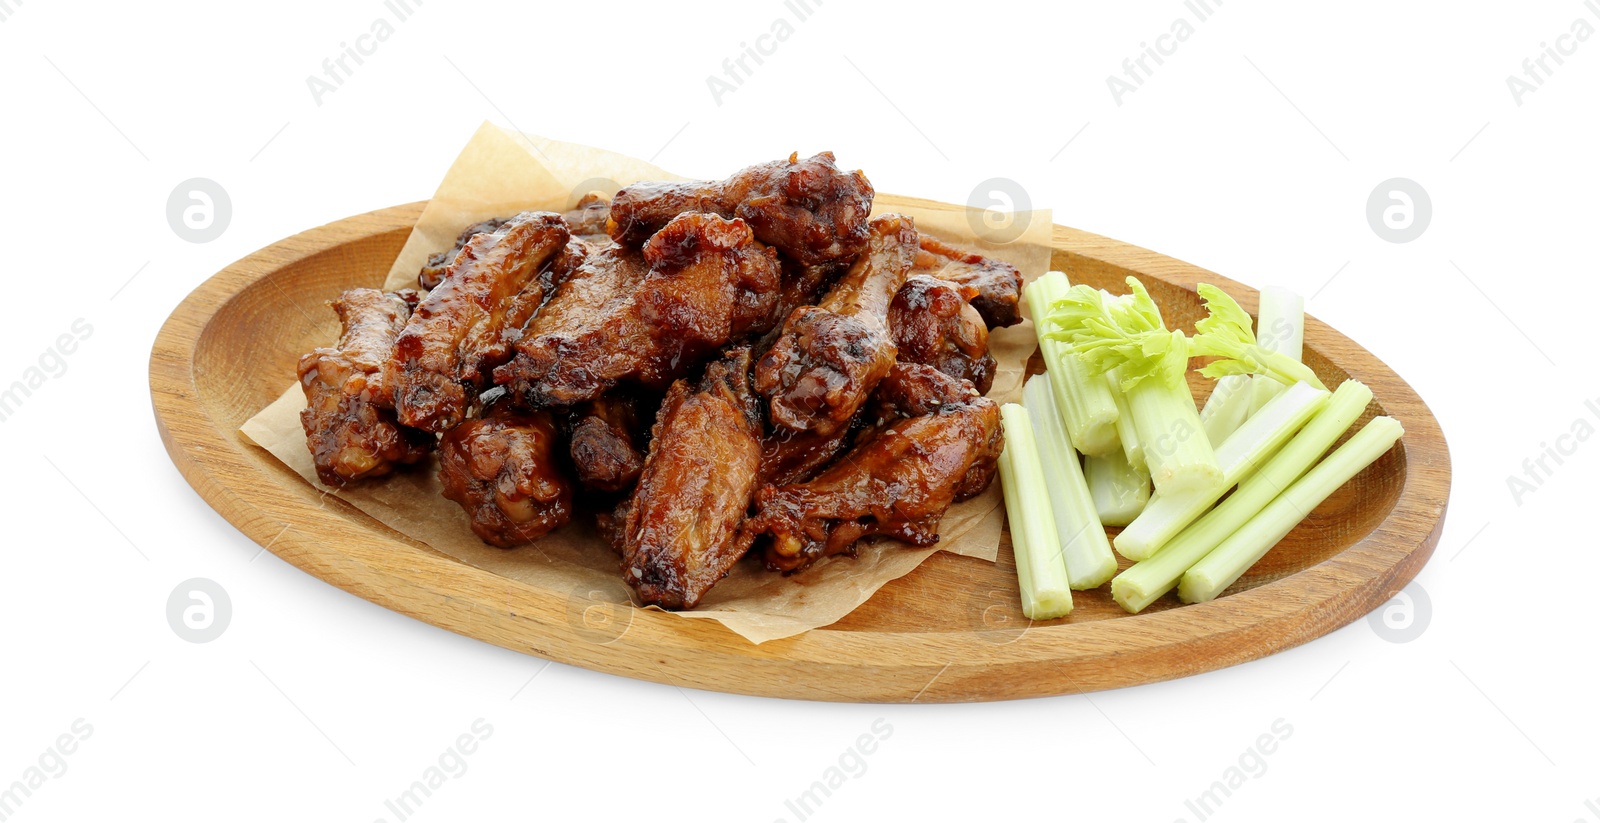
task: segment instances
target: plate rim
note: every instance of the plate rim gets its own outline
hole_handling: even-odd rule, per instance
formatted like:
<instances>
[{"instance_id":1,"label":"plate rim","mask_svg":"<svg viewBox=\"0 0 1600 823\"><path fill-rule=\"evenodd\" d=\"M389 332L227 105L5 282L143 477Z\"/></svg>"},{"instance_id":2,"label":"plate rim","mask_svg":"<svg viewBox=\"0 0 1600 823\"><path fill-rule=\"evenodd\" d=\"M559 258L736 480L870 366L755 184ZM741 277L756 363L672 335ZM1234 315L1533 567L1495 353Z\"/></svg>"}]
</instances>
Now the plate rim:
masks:
<instances>
[{"instance_id":1,"label":"plate rim","mask_svg":"<svg viewBox=\"0 0 1600 823\"><path fill-rule=\"evenodd\" d=\"M1384 408L1406 425L1404 479L1394 506L1364 538L1315 566L1215 601L1126 617L1013 630L950 632L873 632L814 629L793 637L753 644L712 620L686 618L630 607L626 632L609 644L584 639L572 621L574 607L614 607L512 580L461 562L382 525L343 501L323 510L311 485L278 483L260 457L294 476L273 457L206 414L194 373L196 348L212 318L236 295L277 270L358 239L411 229L427 200L345 218L268 245L220 270L189 293L166 319L152 346L149 379L157 427L170 458L202 499L249 538L317 578L404 615L502 647L578 666L678 686L761 696L856 702L967 702L1068 694L1161 681L1236 665L1303 644L1352 622L1386 602L1421 570L1439 541L1447 508L1451 470L1447 442L1429 407L1408 383L1374 355L1310 314L1306 319L1306 346L1323 352L1352 377L1374 387ZM1251 308L1257 291L1208 270L1133 245L1057 224L1052 229L1052 249L1192 291L1197 282L1214 283ZM880 194L879 203L944 207L934 201Z\"/></svg>"}]
</instances>

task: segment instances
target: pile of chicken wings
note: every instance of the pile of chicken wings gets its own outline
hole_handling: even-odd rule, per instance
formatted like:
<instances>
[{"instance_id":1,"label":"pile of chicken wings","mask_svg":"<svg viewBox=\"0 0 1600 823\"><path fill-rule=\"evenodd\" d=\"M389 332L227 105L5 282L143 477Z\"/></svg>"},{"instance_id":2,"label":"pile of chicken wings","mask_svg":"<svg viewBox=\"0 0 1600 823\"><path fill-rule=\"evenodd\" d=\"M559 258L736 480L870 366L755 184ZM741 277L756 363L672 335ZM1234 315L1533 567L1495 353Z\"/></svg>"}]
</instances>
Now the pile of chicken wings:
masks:
<instances>
[{"instance_id":1,"label":"pile of chicken wings","mask_svg":"<svg viewBox=\"0 0 1600 823\"><path fill-rule=\"evenodd\" d=\"M332 304L344 327L338 345L304 354L297 369L308 404L300 416L320 479L336 488L374 480L437 455L444 496L462 506L481 540L506 549L531 542L579 515L592 516L620 556L622 575L643 603L689 609L746 554L755 550L770 570L789 573L830 555L851 554L860 539L886 535L921 547L936 543L939 522L952 503L977 495L992 482L1002 442L998 405L984 397L995 374L988 330L1018 323L1021 277L1015 268L919 234L911 218L896 214L870 215L874 191L861 171L843 172L826 152L751 166L722 181L642 182L605 197L591 193L568 213L527 212L466 227L454 248L432 257L419 274L418 291L348 290Z\"/></svg>"}]
</instances>

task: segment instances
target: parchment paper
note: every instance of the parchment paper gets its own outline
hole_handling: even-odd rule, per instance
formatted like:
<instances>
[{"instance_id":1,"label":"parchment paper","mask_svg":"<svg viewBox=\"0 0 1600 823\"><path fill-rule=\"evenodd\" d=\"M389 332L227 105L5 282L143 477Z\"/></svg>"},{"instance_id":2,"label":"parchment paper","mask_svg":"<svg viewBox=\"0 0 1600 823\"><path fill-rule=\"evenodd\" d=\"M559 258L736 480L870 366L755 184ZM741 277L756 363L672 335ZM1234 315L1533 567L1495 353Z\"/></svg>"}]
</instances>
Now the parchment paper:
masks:
<instances>
[{"instance_id":1,"label":"parchment paper","mask_svg":"<svg viewBox=\"0 0 1600 823\"><path fill-rule=\"evenodd\" d=\"M306 402L299 386L292 382L282 396L243 425L240 432L321 490L336 494L373 518L462 562L536 586L568 593L578 601L622 602L630 593L621 580L616 553L584 523L574 522L525 547L507 551L483 544L470 532L465 512L442 496L434 462L366 486L335 491L319 483L297 415ZM642 179L681 179L644 162L598 149L508 131L486 122L457 158L414 229L385 282L385 289L416 287L416 275L428 255L450 248L464 225L529 209L564 211L591 189L608 193ZM1004 517L998 481L985 494L952 507L942 521L938 547L920 550L889 539L862 544L858 558L830 558L788 577L764 571L755 557L747 558L707 594L696 610L673 613L686 619L715 619L754 644L790 636L840 620L888 582L908 573L938 549L994 561ZM1012 216L1027 226L1015 240L999 245L984 243L975 230L983 225L960 206L896 209L915 218L919 228L1017 265L1029 281L1048 268L1051 219L1048 210ZM991 348L999 366L991 397L1005 402L1019 396L1023 370L1035 347L1031 325L1026 322L991 335Z\"/></svg>"}]
</instances>

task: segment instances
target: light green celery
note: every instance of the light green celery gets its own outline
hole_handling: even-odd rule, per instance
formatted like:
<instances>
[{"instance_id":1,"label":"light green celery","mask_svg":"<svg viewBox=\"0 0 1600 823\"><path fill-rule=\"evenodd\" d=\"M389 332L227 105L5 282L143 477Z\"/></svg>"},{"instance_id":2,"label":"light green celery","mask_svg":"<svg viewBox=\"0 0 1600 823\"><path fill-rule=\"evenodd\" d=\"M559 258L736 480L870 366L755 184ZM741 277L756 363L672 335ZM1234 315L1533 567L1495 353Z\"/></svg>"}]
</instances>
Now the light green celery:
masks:
<instances>
[{"instance_id":1,"label":"light green celery","mask_svg":"<svg viewBox=\"0 0 1600 823\"><path fill-rule=\"evenodd\" d=\"M1159 309L1140 281L1130 276L1125 280L1131 294L1118 297L1082 284L1053 295L1049 316L1054 328L1046 333L1049 338L1067 342L1094 372L1104 373L1117 369L1119 384L1125 390L1149 378L1171 383L1181 382L1190 355L1187 337L1173 336L1165 327Z\"/></svg>"},{"instance_id":2,"label":"light green celery","mask_svg":"<svg viewBox=\"0 0 1600 823\"><path fill-rule=\"evenodd\" d=\"M1097 589L1116 573L1117 563L1075 451L1055 406L1050 374L1046 373L1029 378L1023 389L1023 403L1031 420L1058 541L1067 570L1070 587L1075 590ZM1120 457L1119 452L1113 451L1112 457Z\"/></svg>"},{"instance_id":3,"label":"light green celery","mask_svg":"<svg viewBox=\"0 0 1600 823\"><path fill-rule=\"evenodd\" d=\"M1253 389L1256 379L1249 375L1235 374L1225 376L1217 380L1211 394L1201 412L1201 420L1209 441L1216 447L1220 446L1248 417L1252 409ZM1275 381L1265 381L1277 385Z\"/></svg>"},{"instance_id":4,"label":"light green celery","mask_svg":"<svg viewBox=\"0 0 1600 823\"><path fill-rule=\"evenodd\" d=\"M1073 605L1066 566L1060 548L1040 459L1028 414L1020 404L1008 403L1001 406L1005 443L999 459L999 468L1017 570L1023 613L1030 619L1043 620L1061 617L1069 613Z\"/></svg>"},{"instance_id":5,"label":"light green celery","mask_svg":"<svg viewBox=\"0 0 1600 823\"><path fill-rule=\"evenodd\" d=\"M1302 380L1318 388L1326 388L1313 371L1295 359L1259 343L1251 329L1251 318L1233 299L1217 287L1203 283L1196 286L1209 314L1196 323L1196 335L1192 338L1190 353L1195 356L1209 356L1219 358L1200 370L1202 374L1215 378L1236 374L1265 375L1287 386Z\"/></svg>"},{"instance_id":6,"label":"light green celery","mask_svg":"<svg viewBox=\"0 0 1600 823\"><path fill-rule=\"evenodd\" d=\"M1392 418L1378 416L1308 473L1279 495L1256 516L1226 539L1184 574L1179 585L1179 597L1186 602L1202 602L1214 599L1259 560L1313 510L1357 474L1388 452L1404 433L1401 424Z\"/></svg>"},{"instance_id":7,"label":"light green celery","mask_svg":"<svg viewBox=\"0 0 1600 823\"><path fill-rule=\"evenodd\" d=\"M1165 376L1155 376L1124 387L1129 407L1143 447L1146 465L1156 489L1171 494L1219 492L1223 489L1224 478L1213 448L1205 435L1193 397L1183 376L1185 367L1178 366L1175 381ZM1182 345L1182 332L1171 332L1174 347ZM1186 364L1186 354L1178 360Z\"/></svg>"},{"instance_id":8,"label":"light green celery","mask_svg":"<svg viewBox=\"0 0 1600 823\"><path fill-rule=\"evenodd\" d=\"M1185 378L1191 346L1182 332L1166 330L1158 307L1137 277L1125 280L1131 294L1116 298L1083 285L1071 287L1054 303L1051 318L1058 327L1048 336L1067 341L1093 372L1116 372L1142 446L1146 465L1156 489L1174 492L1211 490L1222 483L1222 475Z\"/></svg>"},{"instance_id":9,"label":"light green celery","mask_svg":"<svg viewBox=\"0 0 1600 823\"><path fill-rule=\"evenodd\" d=\"M1223 488L1195 494L1168 494L1157 491L1142 513L1117 536L1115 544L1118 553L1134 561L1147 559L1212 506L1226 490L1240 483L1275 453L1323 407L1330 397L1328 392L1297 383L1271 402L1259 413L1250 418L1218 447L1216 455L1223 472ZM1357 405L1355 415L1371 400L1370 391L1357 382L1345 391L1349 402Z\"/></svg>"},{"instance_id":10,"label":"light green celery","mask_svg":"<svg viewBox=\"0 0 1600 823\"><path fill-rule=\"evenodd\" d=\"M1118 408L1108 383L1073 354L1068 344L1048 336L1054 327L1050 321L1051 306L1071 287L1065 274L1053 270L1031 282L1024 290L1046 367L1056 377L1052 382L1058 407L1075 447L1086 454L1108 454L1120 447L1116 428Z\"/></svg>"},{"instance_id":11,"label":"light green celery","mask_svg":"<svg viewBox=\"0 0 1600 823\"><path fill-rule=\"evenodd\" d=\"M1276 496L1306 473L1364 410L1371 397L1370 389L1355 381L1345 381L1306 427L1255 473L1242 483L1229 497L1187 528L1152 556L1123 571L1112 582L1112 598L1130 613L1138 613L1175 586L1182 575L1267 506Z\"/></svg>"},{"instance_id":12,"label":"light green celery","mask_svg":"<svg viewBox=\"0 0 1600 823\"><path fill-rule=\"evenodd\" d=\"M1151 481L1147 472L1130 464L1124 455L1114 454L1103 457L1090 457L1085 459L1083 470L1095 508L1103 526L1126 526L1134 520L1148 503L1151 493ZM1112 565L1114 570L1115 562L1113 557Z\"/></svg>"},{"instance_id":13,"label":"light green celery","mask_svg":"<svg viewBox=\"0 0 1600 823\"><path fill-rule=\"evenodd\" d=\"M1105 378L1111 386L1113 397L1118 409L1118 417L1116 423L1118 437L1125 460L1130 466L1138 469L1148 475L1143 442L1138 435L1131 410L1128 405L1126 397L1120 386L1119 370L1113 369L1105 374Z\"/></svg>"},{"instance_id":14,"label":"light green celery","mask_svg":"<svg viewBox=\"0 0 1600 823\"><path fill-rule=\"evenodd\" d=\"M1302 362L1304 326L1304 302L1300 295L1283 287L1269 286L1261 290L1256 335L1259 344L1269 350ZM1250 413L1257 411L1284 388L1282 383L1272 380L1252 378Z\"/></svg>"}]
</instances>

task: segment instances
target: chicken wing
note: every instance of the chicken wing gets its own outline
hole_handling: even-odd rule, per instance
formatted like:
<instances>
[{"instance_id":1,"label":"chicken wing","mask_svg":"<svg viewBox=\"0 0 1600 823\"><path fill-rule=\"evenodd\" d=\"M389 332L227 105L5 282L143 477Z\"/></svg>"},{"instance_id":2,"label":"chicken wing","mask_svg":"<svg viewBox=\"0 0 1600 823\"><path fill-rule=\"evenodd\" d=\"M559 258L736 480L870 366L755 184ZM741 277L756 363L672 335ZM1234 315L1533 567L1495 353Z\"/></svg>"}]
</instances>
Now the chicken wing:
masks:
<instances>
[{"instance_id":1,"label":"chicken wing","mask_svg":"<svg viewBox=\"0 0 1600 823\"><path fill-rule=\"evenodd\" d=\"M960 291L951 283L921 274L910 276L895 296L889 309L888 326L898 352L898 361L929 365L955 378L970 380L979 392L986 394L992 385L996 364L988 349L988 330L979 314L961 295Z\"/></svg>"},{"instance_id":2,"label":"chicken wing","mask_svg":"<svg viewBox=\"0 0 1600 823\"><path fill-rule=\"evenodd\" d=\"M649 272L636 281L599 271L606 265L631 266L628 249L618 246L610 248L592 268L588 263L557 293L525 331L515 359L495 372L495 379L533 406L570 405L593 399L625 379L659 391L694 367L699 359L731 341L772 327L780 274L775 252L756 242L745 222L697 212L677 216L650 239L641 253Z\"/></svg>"},{"instance_id":3,"label":"chicken wing","mask_svg":"<svg viewBox=\"0 0 1600 823\"><path fill-rule=\"evenodd\" d=\"M745 531L751 535L768 534L773 538L765 550L765 562L770 569L791 572L825 556L853 552L858 539L872 535L890 536L921 547L938 542L938 525L951 504L982 491L992 480L1003 441L998 404L977 395L972 386L925 365L897 363L879 390L881 400L909 418L892 418L866 433L849 453L808 483L762 486L756 497L757 514L746 523Z\"/></svg>"},{"instance_id":4,"label":"chicken wing","mask_svg":"<svg viewBox=\"0 0 1600 823\"><path fill-rule=\"evenodd\" d=\"M544 287L537 278L541 268L568 245L569 233L561 215L545 212L525 212L513 218L493 234L476 234L465 245L438 286L422 301L399 336L395 349L394 404L401 423L441 433L461 423L478 392L486 386L491 370L510 358L512 336L505 333L511 324L524 320L538 305Z\"/></svg>"},{"instance_id":5,"label":"chicken wing","mask_svg":"<svg viewBox=\"0 0 1600 823\"><path fill-rule=\"evenodd\" d=\"M728 572L750 546L750 537L738 528L747 515L761 458L759 402L748 386L749 348L738 348L710 364L693 389L687 379L674 382L659 413L643 473L622 519L620 534L624 577L645 603L674 609L694 607L708 589Z\"/></svg>"},{"instance_id":6,"label":"chicken wing","mask_svg":"<svg viewBox=\"0 0 1600 823\"><path fill-rule=\"evenodd\" d=\"M431 290L437 287L444 277L464 246L476 235L482 233L491 234L499 230L508 222L510 218L492 218L468 226L460 233L451 249L431 255L419 273L418 279L420 288L424 290Z\"/></svg>"},{"instance_id":7,"label":"chicken wing","mask_svg":"<svg viewBox=\"0 0 1600 823\"><path fill-rule=\"evenodd\" d=\"M810 479L818 470L831 463L844 452L855 429L854 425L846 425L831 433L824 435L813 432L791 432L780 428L768 434L763 440L763 450L760 477L761 482L782 485L797 483Z\"/></svg>"},{"instance_id":8,"label":"chicken wing","mask_svg":"<svg viewBox=\"0 0 1600 823\"><path fill-rule=\"evenodd\" d=\"M565 212L563 216L567 223L572 234L576 236L606 236L610 212L610 200L601 192L591 192L582 196L573 210Z\"/></svg>"},{"instance_id":9,"label":"chicken wing","mask_svg":"<svg viewBox=\"0 0 1600 823\"><path fill-rule=\"evenodd\" d=\"M804 267L855 258L866 246L868 221L874 191L861 171L847 173L840 171L831 152L823 152L801 161L795 153L786 161L774 161L745 168L724 181L641 182L618 191L610 209L610 235L620 243L636 246L681 213L704 212L746 220L758 240L774 247Z\"/></svg>"},{"instance_id":10,"label":"chicken wing","mask_svg":"<svg viewBox=\"0 0 1600 823\"><path fill-rule=\"evenodd\" d=\"M817 306L796 308L785 321L782 334L755 367L755 389L769 401L769 417L776 426L795 432L808 431L827 437L846 427L894 361L897 352L886 325L891 300L903 284L917 251L917 233L911 218L893 214L873 218L869 226L869 247Z\"/></svg>"},{"instance_id":11,"label":"chicken wing","mask_svg":"<svg viewBox=\"0 0 1600 823\"><path fill-rule=\"evenodd\" d=\"M327 485L340 486L391 473L396 466L419 462L434 448L433 435L399 424L387 398L386 372L397 338L418 300L415 291L388 293L373 289L361 288L347 291L332 304L344 327L337 347L316 349L299 359L297 374L308 403L300 417L319 478Z\"/></svg>"},{"instance_id":12,"label":"chicken wing","mask_svg":"<svg viewBox=\"0 0 1600 823\"><path fill-rule=\"evenodd\" d=\"M484 416L461 423L443 435L440 447L440 477L444 497L461 505L470 518L472 531L488 544L508 549L530 542L571 520L573 487L558 465L558 431L550 411L520 412L505 398L486 408Z\"/></svg>"},{"instance_id":13,"label":"chicken wing","mask_svg":"<svg viewBox=\"0 0 1600 823\"><path fill-rule=\"evenodd\" d=\"M570 416L569 450L580 484L595 491L613 493L628 491L638 479L644 463L640 440L641 399L631 394L613 392L574 408Z\"/></svg>"},{"instance_id":14,"label":"chicken wing","mask_svg":"<svg viewBox=\"0 0 1600 823\"><path fill-rule=\"evenodd\" d=\"M925 234L920 238L920 251L917 255L914 272L933 276L950 282L960 289L963 297L976 309L989 328L1012 326L1022 321L1019 306L1022 287L1022 276L1016 266L960 249Z\"/></svg>"},{"instance_id":15,"label":"chicken wing","mask_svg":"<svg viewBox=\"0 0 1600 823\"><path fill-rule=\"evenodd\" d=\"M787 318L794 309L818 303L855 261L849 260L804 267L788 258L783 258L783 276L780 290L778 314L779 319Z\"/></svg>"},{"instance_id":16,"label":"chicken wing","mask_svg":"<svg viewBox=\"0 0 1600 823\"><path fill-rule=\"evenodd\" d=\"M581 199L574 210L562 214L573 238L551 266L552 271L559 273L552 280L560 282L560 272L569 272L581 263L588 250L579 237L609 241L605 234L610 202L595 194L590 194ZM494 234L510 222L512 218L492 218L467 226L458 237L451 249L431 255L419 274L419 285L424 291L436 288L467 243L477 234Z\"/></svg>"}]
</instances>

